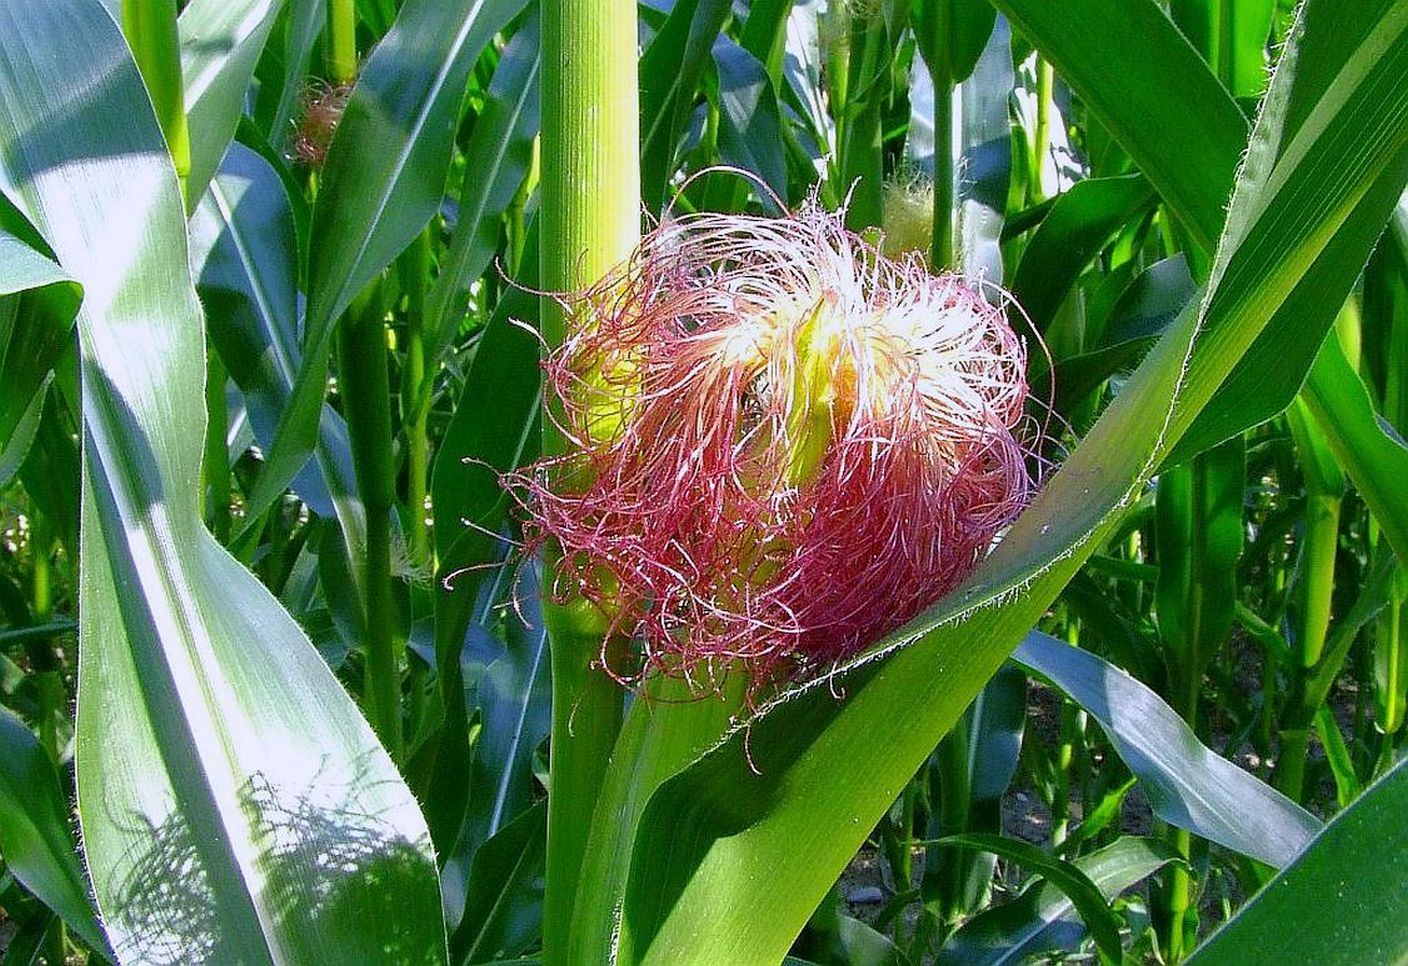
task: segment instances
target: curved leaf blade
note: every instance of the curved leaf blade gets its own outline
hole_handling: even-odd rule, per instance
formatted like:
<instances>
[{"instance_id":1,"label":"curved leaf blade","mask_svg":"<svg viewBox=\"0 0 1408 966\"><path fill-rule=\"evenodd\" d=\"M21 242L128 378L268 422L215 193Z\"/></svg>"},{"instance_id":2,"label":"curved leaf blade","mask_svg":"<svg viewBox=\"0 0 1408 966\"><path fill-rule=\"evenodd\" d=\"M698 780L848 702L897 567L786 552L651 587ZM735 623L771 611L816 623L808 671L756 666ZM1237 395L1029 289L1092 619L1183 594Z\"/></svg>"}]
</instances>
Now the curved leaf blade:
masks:
<instances>
[{"instance_id":1,"label":"curved leaf blade","mask_svg":"<svg viewBox=\"0 0 1408 966\"><path fill-rule=\"evenodd\" d=\"M265 159L239 143L232 144L220 171L190 219L192 261L203 302L211 319L207 329L235 383L245 395L256 440L267 449L271 446L280 414L286 409L302 359L297 334L296 246L292 212L281 180ZM338 515L348 545L356 549L364 544L365 519L358 499L346 427L341 416L325 404L313 464L293 482L300 497L320 516Z\"/></svg>"},{"instance_id":2,"label":"curved leaf blade","mask_svg":"<svg viewBox=\"0 0 1408 966\"><path fill-rule=\"evenodd\" d=\"M1013 660L1050 681L1095 718L1121 758L1140 781L1155 813L1167 822L1243 854L1280 868L1302 851L1322 824L1294 802L1201 744L1183 719L1148 687L1100 657L1034 631L1015 650Z\"/></svg>"},{"instance_id":3,"label":"curved leaf blade","mask_svg":"<svg viewBox=\"0 0 1408 966\"><path fill-rule=\"evenodd\" d=\"M107 955L107 942L88 899L88 890L69 828L68 813L57 770L29 728L8 709L0 705L0 855L11 872L31 893L64 918L65 922L94 949Z\"/></svg>"},{"instance_id":4,"label":"curved leaf blade","mask_svg":"<svg viewBox=\"0 0 1408 966\"><path fill-rule=\"evenodd\" d=\"M529 16L502 54L465 152L465 176L460 190L458 215L453 239L426 301L427 328L436 338L431 358L439 358L456 335L456 325L466 309L471 285L489 265L499 244L499 219L508 208L532 165L533 143L539 129L540 93L539 20L535 13Z\"/></svg>"},{"instance_id":5,"label":"curved leaf blade","mask_svg":"<svg viewBox=\"0 0 1408 966\"><path fill-rule=\"evenodd\" d=\"M1339 465L1345 468L1381 526L1399 560L1408 560L1408 507L1401 498L1403 481L1408 478L1408 445L1375 410L1367 388L1346 357L1336 338L1332 336L1325 341L1305 385L1305 398Z\"/></svg>"},{"instance_id":6,"label":"curved leaf blade","mask_svg":"<svg viewBox=\"0 0 1408 966\"><path fill-rule=\"evenodd\" d=\"M96 2L23 0L0 5L0 187L31 219L86 294L78 318L81 353L84 461L79 593L80 680L76 753L80 819L94 890L116 953L123 961L318 961L329 948L352 959L392 955L405 961L444 962L433 857L416 803L355 707L299 628L262 585L219 546L201 524L197 487L203 437L203 327L187 260L186 227L180 192L138 73L110 15ZM55 55L41 60L24 53L42 47Z\"/></svg>"},{"instance_id":7,"label":"curved leaf blade","mask_svg":"<svg viewBox=\"0 0 1408 966\"><path fill-rule=\"evenodd\" d=\"M1118 924L1102 892L1080 868L1067 861L1052 856L1035 844L994 834L968 833L941 838L930 844L947 847L970 847L992 852L1039 874L1062 892L1078 912L1095 939L1102 954L1118 961L1122 955Z\"/></svg>"},{"instance_id":8,"label":"curved leaf blade","mask_svg":"<svg viewBox=\"0 0 1408 966\"><path fill-rule=\"evenodd\" d=\"M1153 206L1155 195L1148 181L1139 174L1106 178L1094 178L1081 181L1059 195L1024 251L1013 278L1011 290L1039 332L1045 332L1080 273L1120 228Z\"/></svg>"},{"instance_id":9,"label":"curved leaf blade","mask_svg":"<svg viewBox=\"0 0 1408 966\"><path fill-rule=\"evenodd\" d=\"M284 0L192 0L178 19L184 92L190 139L190 170L187 181L188 201L193 205L201 198L225 154L236 128L250 80Z\"/></svg>"},{"instance_id":10,"label":"curved leaf blade","mask_svg":"<svg viewBox=\"0 0 1408 966\"><path fill-rule=\"evenodd\" d=\"M1197 950L1189 962L1206 966L1252 962L1311 962L1328 966L1403 962L1408 956L1408 877L1401 874L1408 847L1408 765L1405 759L1327 824L1301 856L1249 900L1236 915Z\"/></svg>"},{"instance_id":11,"label":"curved leaf blade","mask_svg":"<svg viewBox=\"0 0 1408 966\"><path fill-rule=\"evenodd\" d=\"M1005 966L1054 949L1075 951L1086 930L1075 916L1075 904L1054 884L1039 881L1023 891L1015 900L980 913L959 928L940 950L936 962L948 966ZM1072 861L1075 867L1088 877L1106 900L1111 900L1177 858L1167 844L1155 839L1122 837L1107 847Z\"/></svg>"}]
</instances>

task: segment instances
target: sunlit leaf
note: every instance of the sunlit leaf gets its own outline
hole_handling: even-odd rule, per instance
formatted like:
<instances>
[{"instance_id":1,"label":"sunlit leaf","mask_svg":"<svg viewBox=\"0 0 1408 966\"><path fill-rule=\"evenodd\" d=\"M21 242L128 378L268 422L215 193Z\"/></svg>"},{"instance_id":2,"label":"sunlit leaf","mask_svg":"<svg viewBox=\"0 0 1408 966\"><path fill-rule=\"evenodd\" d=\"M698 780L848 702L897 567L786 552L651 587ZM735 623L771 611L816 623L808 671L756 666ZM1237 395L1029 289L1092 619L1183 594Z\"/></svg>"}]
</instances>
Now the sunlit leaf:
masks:
<instances>
[{"instance_id":1,"label":"sunlit leaf","mask_svg":"<svg viewBox=\"0 0 1408 966\"><path fill-rule=\"evenodd\" d=\"M1255 962L1305 962L1335 966L1365 963L1397 963L1408 957L1408 876L1401 875L1401 862L1408 853L1408 824L1401 820L1408 808L1408 760L1403 761L1330 822L1294 863L1272 880L1196 952L1190 962L1206 966Z\"/></svg>"},{"instance_id":2,"label":"sunlit leaf","mask_svg":"<svg viewBox=\"0 0 1408 966\"><path fill-rule=\"evenodd\" d=\"M0 5L0 187L31 219L86 295L78 316L83 400L83 539L79 564L79 695L76 754L79 814L90 875L110 940L122 961L321 961L329 948L346 957L439 963L446 956L432 856L418 807L368 727L302 632L264 587L219 546L201 524L198 480L204 430L202 318L187 260L186 226L179 188L139 75L108 12L91 0L54 3L27 0ZM55 55L41 60L25 54L42 46Z\"/></svg>"},{"instance_id":3,"label":"sunlit leaf","mask_svg":"<svg viewBox=\"0 0 1408 966\"><path fill-rule=\"evenodd\" d=\"M1280 868L1303 850L1320 826L1320 822L1294 802L1203 745L1183 719L1151 689L1100 657L1033 631L1014 652L1013 660L1046 678L1094 717L1110 740L1117 754L1140 781L1154 813L1169 823L1241 853Z\"/></svg>"}]
</instances>

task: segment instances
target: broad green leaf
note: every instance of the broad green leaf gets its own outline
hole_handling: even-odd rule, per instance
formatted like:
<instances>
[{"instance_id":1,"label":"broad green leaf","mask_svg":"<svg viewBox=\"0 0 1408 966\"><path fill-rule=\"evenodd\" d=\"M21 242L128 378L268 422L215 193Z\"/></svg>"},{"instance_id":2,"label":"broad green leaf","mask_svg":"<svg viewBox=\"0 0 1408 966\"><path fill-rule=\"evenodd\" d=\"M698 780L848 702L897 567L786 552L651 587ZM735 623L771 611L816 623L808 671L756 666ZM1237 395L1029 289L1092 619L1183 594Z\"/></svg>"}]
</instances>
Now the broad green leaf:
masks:
<instances>
[{"instance_id":1,"label":"broad green leaf","mask_svg":"<svg viewBox=\"0 0 1408 966\"><path fill-rule=\"evenodd\" d=\"M303 360L264 468L247 503L250 520L261 516L301 468L315 444L334 322L357 295L419 234L439 209L450 162L455 129L469 74L485 45L525 4L527 0L410 0L401 9L394 25L363 65L328 153L312 218Z\"/></svg>"},{"instance_id":2,"label":"broad green leaf","mask_svg":"<svg viewBox=\"0 0 1408 966\"><path fill-rule=\"evenodd\" d=\"M1054 950L1076 951L1087 931L1076 915L1074 904L1056 885L1038 880L1011 901L982 912L959 928L940 950L937 962L946 966L1001 966L1029 961L1028 957ZM1177 858L1165 843L1155 839L1123 837L1102 849L1072 861L1075 866L1097 887L1105 899L1110 900Z\"/></svg>"},{"instance_id":3,"label":"broad green leaf","mask_svg":"<svg viewBox=\"0 0 1408 966\"><path fill-rule=\"evenodd\" d=\"M1100 657L1035 631L1014 652L1014 660L1045 678L1083 708L1100 724L1120 757L1140 781L1154 813L1171 824L1240 853L1278 867L1288 864L1308 843L1321 825L1314 817L1286 797L1201 744L1189 726L1154 691Z\"/></svg>"},{"instance_id":4,"label":"broad green leaf","mask_svg":"<svg viewBox=\"0 0 1408 966\"><path fill-rule=\"evenodd\" d=\"M501 218L526 178L532 164L533 144L539 128L540 81L539 23L535 12L519 29L501 57L465 151L465 175L459 194L456 224L450 247L439 267L439 274L426 298L426 326L436 344L429 357L437 360L451 343L468 306L470 288L490 264L499 243Z\"/></svg>"},{"instance_id":5,"label":"broad green leaf","mask_svg":"<svg viewBox=\"0 0 1408 966\"><path fill-rule=\"evenodd\" d=\"M1279 71L1295 77L1296 97L1290 104L1268 103L1259 124L1274 124L1277 134L1260 146L1243 173L1243 180L1266 178L1288 182L1279 189L1288 197L1295 192L1304 206L1329 201L1322 190L1328 175L1312 161L1318 153L1335 151L1335 167L1360 186L1352 196L1337 196L1344 209L1326 215L1348 226L1323 245L1287 261L1285 270L1297 274L1299 283L1249 347L1221 347L1240 356L1238 365L1188 428L1168 460L1177 463L1281 412L1294 398L1331 323L1320 307L1334 295L1343 301L1365 261L1408 176L1408 153L1391 150L1408 128L1408 113L1397 101L1397 83L1408 68L1408 44L1404 44L1402 5L1381 0L1357 0L1334 9L1311 3L1304 10L1304 34L1316 43L1287 49L1295 55ZM1244 205L1228 228L1245 247L1267 244L1278 231L1274 217ZM1367 119L1364 109L1374 101L1395 107ZM1253 219L1258 226L1253 238L1244 238Z\"/></svg>"},{"instance_id":6,"label":"broad green leaf","mask_svg":"<svg viewBox=\"0 0 1408 966\"><path fill-rule=\"evenodd\" d=\"M1089 179L1079 182L1058 197L1024 250L1011 284L1013 294L1039 333L1047 330L1078 276L1120 229L1152 207L1156 199L1148 181L1139 174L1117 177Z\"/></svg>"},{"instance_id":7,"label":"broad green leaf","mask_svg":"<svg viewBox=\"0 0 1408 966\"><path fill-rule=\"evenodd\" d=\"M1122 956L1118 924L1107 902L1099 889L1083 871L1071 863L1051 855L1040 847L1024 841L992 834L966 834L941 838L929 844L950 847L966 846L988 850L1042 876L1049 883L1060 889L1077 911L1094 938L1102 956L1117 960Z\"/></svg>"},{"instance_id":8,"label":"broad green leaf","mask_svg":"<svg viewBox=\"0 0 1408 966\"><path fill-rule=\"evenodd\" d=\"M1348 73L1338 96L1328 100L1296 83L1295 56L1282 55L1229 218L1237 227L1221 244L1208 295L1169 329L1088 434L966 586L832 677L786 692L679 775L665 766L645 783L657 787L637 821L625 894L606 915L618 917L621 961L684 955L726 961L738 954L779 958L875 821L970 700L1113 526L1109 515L1136 496L1159 461L1237 364L1240 356L1292 295L1304 296L1296 311L1324 332L1361 267L1348 254L1368 251L1397 196L1369 196L1403 158L1408 126L1396 122L1408 105L1408 71L1386 69ZM1279 171L1266 170L1287 117L1314 114L1316 131L1335 134L1302 143ZM1289 53L1303 40L1309 57L1348 56L1333 32L1297 34ZM632 821L640 805L611 795L611 776L597 813L600 821ZM1302 269L1328 250L1337 256L1321 263L1318 302L1300 287ZM596 896L619 895L619 876L595 877L584 871L583 887ZM1394 39L1387 52L1398 53L1400 4L1372 29ZM1120 36L1103 20L1086 23L1083 38ZM609 922L578 922L584 937L612 936ZM671 709L653 708L655 731L671 730ZM1124 38L1145 72L1148 44ZM618 863L627 860L620 833L609 839ZM615 767L633 768L623 750ZM610 947L590 945L598 957Z\"/></svg>"},{"instance_id":9,"label":"broad green leaf","mask_svg":"<svg viewBox=\"0 0 1408 966\"><path fill-rule=\"evenodd\" d=\"M1032 380L1032 395L1038 399L1052 399L1055 412L1066 415L1111 377L1133 368L1153 344L1198 295L1184 258L1177 256L1158 262L1134 278L1112 307L1108 317L1094 327L1092 350L1059 360L1053 371L1044 371Z\"/></svg>"},{"instance_id":10,"label":"broad green leaf","mask_svg":"<svg viewBox=\"0 0 1408 966\"><path fill-rule=\"evenodd\" d=\"M202 317L187 262L186 225L179 188L142 83L114 21L95 0L13 0L0 6L0 188L34 223L86 296L78 314L83 402L83 539L79 563L79 688L76 759L80 822L95 895L116 954L122 961L323 962L330 948L345 958L440 962L446 957L431 849L417 805L357 710L295 623L260 583L221 548L202 526L197 487L204 434ZM41 48L53 55L41 60L26 53Z\"/></svg>"},{"instance_id":11,"label":"broad green leaf","mask_svg":"<svg viewBox=\"0 0 1408 966\"><path fill-rule=\"evenodd\" d=\"M0 228L0 487L12 479L24 460L38 430L51 368L68 343L82 290L53 263L18 238Z\"/></svg>"},{"instance_id":12,"label":"broad green leaf","mask_svg":"<svg viewBox=\"0 0 1408 966\"><path fill-rule=\"evenodd\" d=\"M1337 338L1331 335L1321 348L1305 385L1304 396L1337 461L1349 474L1400 560L1408 560L1408 505L1402 498L1404 481L1408 478L1408 445L1391 425L1376 412L1366 386L1346 358Z\"/></svg>"},{"instance_id":13,"label":"broad green leaf","mask_svg":"<svg viewBox=\"0 0 1408 966\"><path fill-rule=\"evenodd\" d=\"M787 21L793 5L793 0L755 0L750 6L740 34L740 45L764 65L775 88L780 87Z\"/></svg>"},{"instance_id":14,"label":"broad green leaf","mask_svg":"<svg viewBox=\"0 0 1408 966\"><path fill-rule=\"evenodd\" d=\"M665 201L666 187L675 171L677 154L684 127L712 47L729 12L730 4L724 0L681 0L673 6L665 23L641 56L639 68L641 119L641 201L648 212L658 212Z\"/></svg>"},{"instance_id":15,"label":"broad green leaf","mask_svg":"<svg viewBox=\"0 0 1408 966\"><path fill-rule=\"evenodd\" d=\"M1267 51L1275 5L1274 0L1227 0L1172 0L1169 7L1172 18L1196 49L1205 57L1213 71L1237 98L1258 97L1264 90L1267 77Z\"/></svg>"},{"instance_id":16,"label":"broad green leaf","mask_svg":"<svg viewBox=\"0 0 1408 966\"><path fill-rule=\"evenodd\" d=\"M1408 811L1408 761L1402 761L1329 823L1300 856L1247 902L1236 915L1195 951L1189 962L1201 966L1263 962L1300 962L1339 966L1368 963L1401 963L1408 959L1408 877L1401 873L1408 856L1408 825L1402 818Z\"/></svg>"},{"instance_id":17,"label":"broad green leaf","mask_svg":"<svg viewBox=\"0 0 1408 966\"><path fill-rule=\"evenodd\" d=\"M88 892L69 825L69 817L57 769L30 729L8 709L0 705L0 855L9 871L34 895L59 914L91 948L105 954L108 946L88 900Z\"/></svg>"},{"instance_id":18,"label":"broad green leaf","mask_svg":"<svg viewBox=\"0 0 1408 966\"><path fill-rule=\"evenodd\" d=\"M1202 247L1210 250L1219 236L1235 168L1246 139L1247 123L1229 93L1218 81L1194 49L1153 0L1065 0L1057 5L1046 0L996 0L995 6L1029 39L1132 157L1150 183Z\"/></svg>"},{"instance_id":19,"label":"broad green leaf","mask_svg":"<svg viewBox=\"0 0 1408 966\"><path fill-rule=\"evenodd\" d=\"M782 122L774 89L764 66L750 53L723 34L713 44L712 55L718 77L719 97L719 120L718 149L721 162L756 174L784 203L788 198L787 171L782 136Z\"/></svg>"},{"instance_id":20,"label":"broad green leaf","mask_svg":"<svg viewBox=\"0 0 1408 966\"><path fill-rule=\"evenodd\" d=\"M201 199L233 136L256 64L284 0L194 0L184 8L178 21L185 102L190 140L190 170L187 181L188 202L192 207Z\"/></svg>"},{"instance_id":21,"label":"broad green leaf","mask_svg":"<svg viewBox=\"0 0 1408 966\"><path fill-rule=\"evenodd\" d=\"M313 214L306 344L311 348L324 340L324 331L350 303L354 296L403 250L437 212L449 166L455 128L469 73L488 41L523 8L527 0L460 0L451 3L410 0L362 67L330 148Z\"/></svg>"},{"instance_id":22,"label":"broad green leaf","mask_svg":"<svg viewBox=\"0 0 1408 966\"><path fill-rule=\"evenodd\" d=\"M237 387L244 393L255 437L266 452L272 446L279 418L288 406L302 358L297 335L296 245L291 210L282 183L267 161L241 144L232 144L218 173L190 219L191 262L208 319L208 334ZM350 559L361 559L365 546L366 516L358 496L346 423L329 405L323 404L314 458L293 481L295 491L313 511L324 517L336 515Z\"/></svg>"},{"instance_id":23,"label":"broad green leaf","mask_svg":"<svg viewBox=\"0 0 1408 966\"><path fill-rule=\"evenodd\" d=\"M265 85L273 89L275 97L268 127L265 131L271 145L283 156L287 156L295 129L296 117L305 90L303 84L318 35L326 21L326 0L286 0L285 7L287 17L283 27L282 40L275 62L279 70L270 74L278 77L278 84L267 81L261 84L261 96Z\"/></svg>"}]
</instances>

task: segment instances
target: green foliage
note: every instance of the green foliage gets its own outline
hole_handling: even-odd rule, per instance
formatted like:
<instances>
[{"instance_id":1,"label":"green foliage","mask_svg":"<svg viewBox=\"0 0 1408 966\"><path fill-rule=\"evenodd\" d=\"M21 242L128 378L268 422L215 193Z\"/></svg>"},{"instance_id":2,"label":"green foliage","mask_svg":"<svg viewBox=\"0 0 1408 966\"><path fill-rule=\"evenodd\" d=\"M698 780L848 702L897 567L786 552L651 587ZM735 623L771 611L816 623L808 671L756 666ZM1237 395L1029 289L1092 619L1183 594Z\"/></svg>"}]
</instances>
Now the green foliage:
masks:
<instances>
[{"instance_id":1,"label":"green foliage","mask_svg":"<svg viewBox=\"0 0 1408 966\"><path fill-rule=\"evenodd\" d=\"M1399 493L1408 461L1408 0L1063 0L683 0L623 7L614 0L0 0L0 958L10 961L488 962L1012 963L1050 956L1219 963L1292 956L1320 962L1398 961L1408 955L1402 822L1408 683L1408 520ZM718 694L652 675L630 696L600 668L602 621L572 606L551 552L527 556L518 506L499 476L570 445L542 394L541 351L578 323L555 297L592 284L630 252L641 226L704 209L772 214L812 195L897 252L1007 288L1028 354L1037 496L959 591L821 678L758 689L731 673ZM312 166L293 149L321 125L328 154Z\"/></svg>"}]
</instances>

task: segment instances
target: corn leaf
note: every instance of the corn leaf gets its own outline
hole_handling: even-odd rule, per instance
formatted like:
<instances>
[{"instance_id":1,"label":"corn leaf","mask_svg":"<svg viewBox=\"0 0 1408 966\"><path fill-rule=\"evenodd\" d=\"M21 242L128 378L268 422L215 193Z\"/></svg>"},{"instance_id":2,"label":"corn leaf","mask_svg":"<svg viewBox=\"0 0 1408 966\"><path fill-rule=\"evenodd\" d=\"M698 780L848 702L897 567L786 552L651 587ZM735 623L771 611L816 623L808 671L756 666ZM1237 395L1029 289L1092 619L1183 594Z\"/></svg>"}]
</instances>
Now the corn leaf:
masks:
<instances>
[{"instance_id":1,"label":"corn leaf","mask_svg":"<svg viewBox=\"0 0 1408 966\"><path fill-rule=\"evenodd\" d=\"M192 206L201 198L225 154L235 130L254 69L284 0L193 0L182 12L178 22L181 52L184 97L189 127L191 164L187 180L188 203Z\"/></svg>"},{"instance_id":2,"label":"corn leaf","mask_svg":"<svg viewBox=\"0 0 1408 966\"><path fill-rule=\"evenodd\" d=\"M68 342L80 296L80 288L53 263L15 236L0 229L0 487L11 480L23 462L38 430L51 369Z\"/></svg>"},{"instance_id":3,"label":"corn leaf","mask_svg":"<svg viewBox=\"0 0 1408 966\"><path fill-rule=\"evenodd\" d=\"M487 42L524 7L526 0L412 0L402 8L393 27L364 63L329 150L312 219L308 273L308 300L302 364L262 472L249 499L249 519L260 517L299 471L315 444L334 322L354 299L416 236L438 211L450 162L455 129L469 74Z\"/></svg>"},{"instance_id":4,"label":"corn leaf","mask_svg":"<svg viewBox=\"0 0 1408 966\"><path fill-rule=\"evenodd\" d=\"M1015 650L1013 660L1049 680L1095 718L1120 757L1141 782L1155 814L1166 821L1240 853L1278 867L1286 865L1307 846L1322 824L1297 804L1201 744L1189 726L1154 691L1100 657L1034 631Z\"/></svg>"},{"instance_id":5,"label":"corn leaf","mask_svg":"<svg viewBox=\"0 0 1408 966\"><path fill-rule=\"evenodd\" d=\"M1403 858L1408 855L1408 825L1402 818L1408 811L1408 761L1401 762L1332 820L1293 864L1264 886L1247 904L1200 948L1188 962L1202 966L1256 962L1303 962L1339 966L1366 963L1399 963L1408 958L1408 877L1401 874Z\"/></svg>"},{"instance_id":6,"label":"corn leaf","mask_svg":"<svg viewBox=\"0 0 1408 966\"><path fill-rule=\"evenodd\" d=\"M0 855L10 872L33 894L61 916L89 946L103 954L107 952L106 939L89 902L87 885L79 862L57 769L28 727L8 709L0 705Z\"/></svg>"},{"instance_id":7,"label":"corn leaf","mask_svg":"<svg viewBox=\"0 0 1408 966\"><path fill-rule=\"evenodd\" d=\"M204 425L202 316L190 273L182 199L150 103L116 24L96 0L13 0L0 6L0 188L28 216L86 295L78 314L83 406L83 535L79 565L79 691L76 760L80 823L95 894L114 950L121 961L325 962L330 950L349 960L444 961L446 953L433 861L424 821L386 753L303 633L263 586L220 547L201 524L198 484Z\"/></svg>"},{"instance_id":8,"label":"corn leaf","mask_svg":"<svg viewBox=\"0 0 1408 966\"><path fill-rule=\"evenodd\" d=\"M984 911L964 924L945 942L936 961L944 966L1000 966L1024 962L1034 955L1057 949L1075 952L1086 933L1071 899L1053 884L1039 879L1010 902ZM1072 861L1076 868L1086 875L1108 901L1177 858L1165 843L1155 839L1123 837L1102 849Z\"/></svg>"}]
</instances>

